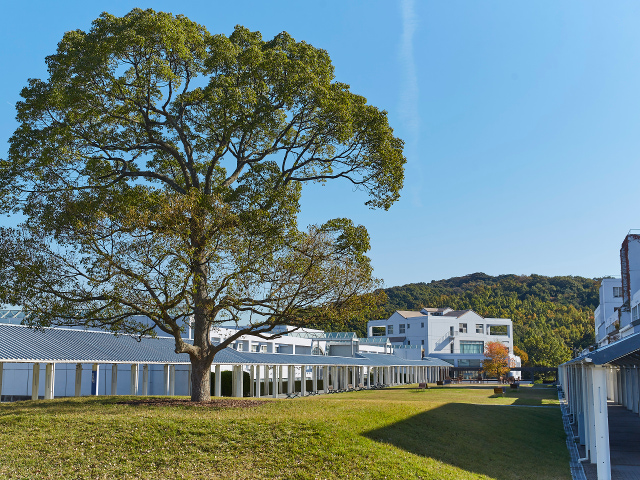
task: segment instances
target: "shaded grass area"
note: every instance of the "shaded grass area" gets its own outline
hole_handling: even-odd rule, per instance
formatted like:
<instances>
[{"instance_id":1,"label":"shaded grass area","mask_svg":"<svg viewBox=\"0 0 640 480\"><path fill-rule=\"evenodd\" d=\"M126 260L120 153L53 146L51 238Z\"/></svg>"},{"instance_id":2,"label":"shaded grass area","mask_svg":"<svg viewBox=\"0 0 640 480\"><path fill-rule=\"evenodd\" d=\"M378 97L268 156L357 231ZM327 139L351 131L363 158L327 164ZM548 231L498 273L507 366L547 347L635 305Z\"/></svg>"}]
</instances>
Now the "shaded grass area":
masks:
<instances>
[{"instance_id":1,"label":"shaded grass area","mask_svg":"<svg viewBox=\"0 0 640 480\"><path fill-rule=\"evenodd\" d=\"M556 408L516 408L508 405L542 405L553 400L554 389L521 389L504 397L494 397L492 388L444 388L425 390L402 388L319 396L292 400L272 400L247 408L236 408L147 405L117 403L134 397L106 397L0 404L0 478L279 478L317 478L532 479L570 479L560 410Z\"/></svg>"}]
</instances>

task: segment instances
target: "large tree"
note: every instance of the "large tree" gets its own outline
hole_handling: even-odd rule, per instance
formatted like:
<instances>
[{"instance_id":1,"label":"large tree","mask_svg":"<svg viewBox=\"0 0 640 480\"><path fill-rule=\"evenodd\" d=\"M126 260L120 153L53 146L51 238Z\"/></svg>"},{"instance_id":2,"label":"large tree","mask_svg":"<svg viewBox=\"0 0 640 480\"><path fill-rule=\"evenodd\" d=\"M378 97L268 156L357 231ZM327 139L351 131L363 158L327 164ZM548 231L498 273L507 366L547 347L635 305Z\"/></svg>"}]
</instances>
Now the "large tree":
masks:
<instances>
[{"instance_id":1,"label":"large tree","mask_svg":"<svg viewBox=\"0 0 640 480\"><path fill-rule=\"evenodd\" d=\"M103 13L88 31L66 32L55 54L47 57L48 79L30 79L17 106L19 127L10 140L9 156L0 163L0 198L3 211L23 214L26 220L16 229L3 229L0 250L0 295L5 303L24 305L31 323L98 326L118 332L144 334L155 328L175 337L176 351L191 356L193 401L210 397L209 372L215 353L246 333L268 337L278 323L302 326L319 318L335 319L366 311L374 300L371 293L377 285L366 253L370 244L366 230L347 219L334 219L301 231L296 224L303 184L339 179L368 194L367 205L387 210L399 195L403 179L403 144L388 125L387 115L335 80L329 54L283 32L267 42L259 34L238 26L230 36L212 34L186 17L137 9L120 18ZM217 346L210 343L211 328L229 320L245 326ZM193 328L193 343L182 339L187 321Z\"/></svg>"}]
</instances>

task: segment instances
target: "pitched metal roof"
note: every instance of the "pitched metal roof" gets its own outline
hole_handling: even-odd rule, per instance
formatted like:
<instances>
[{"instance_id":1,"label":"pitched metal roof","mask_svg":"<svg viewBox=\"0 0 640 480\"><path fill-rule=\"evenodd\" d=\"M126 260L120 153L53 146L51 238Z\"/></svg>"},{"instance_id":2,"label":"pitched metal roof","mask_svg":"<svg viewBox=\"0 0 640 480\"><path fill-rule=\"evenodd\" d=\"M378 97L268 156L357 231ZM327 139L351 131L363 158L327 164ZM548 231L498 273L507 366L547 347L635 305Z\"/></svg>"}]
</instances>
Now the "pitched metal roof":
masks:
<instances>
[{"instance_id":1,"label":"pitched metal roof","mask_svg":"<svg viewBox=\"0 0 640 480\"><path fill-rule=\"evenodd\" d=\"M189 364L190 360L188 354L175 354L175 340L171 337L143 337L139 339L126 335L115 335L108 332L79 330L63 328L50 328L36 329L20 325L0 324L0 362L49 363L72 363ZM244 352L226 348L216 354L214 364L305 365L368 366L399 366L424 365L422 361L407 360L390 354L361 354L351 357Z\"/></svg>"},{"instance_id":2,"label":"pitched metal roof","mask_svg":"<svg viewBox=\"0 0 640 480\"><path fill-rule=\"evenodd\" d=\"M596 349L581 356L566 362L568 364L587 362L597 365L610 364L622 366L633 365L640 365L640 332L626 337L618 341Z\"/></svg>"},{"instance_id":3,"label":"pitched metal roof","mask_svg":"<svg viewBox=\"0 0 640 480\"><path fill-rule=\"evenodd\" d=\"M360 357L369 361L368 366L434 366L451 367L451 364L435 357L425 357L420 360L413 360L403 359L394 355L373 353L367 353L361 352L356 354L357 357Z\"/></svg>"},{"instance_id":4,"label":"pitched metal roof","mask_svg":"<svg viewBox=\"0 0 640 480\"><path fill-rule=\"evenodd\" d=\"M31 363L42 362L69 363L136 363L189 364L190 360L187 354L175 354L175 340L171 338L158 338L144 337L139 340L129 335L116 335L106 332L78 330L63 328L49 328L37 329L20 325L0 324L0 361L11 362L27 362Z\"/></svg>"}]
</instances>

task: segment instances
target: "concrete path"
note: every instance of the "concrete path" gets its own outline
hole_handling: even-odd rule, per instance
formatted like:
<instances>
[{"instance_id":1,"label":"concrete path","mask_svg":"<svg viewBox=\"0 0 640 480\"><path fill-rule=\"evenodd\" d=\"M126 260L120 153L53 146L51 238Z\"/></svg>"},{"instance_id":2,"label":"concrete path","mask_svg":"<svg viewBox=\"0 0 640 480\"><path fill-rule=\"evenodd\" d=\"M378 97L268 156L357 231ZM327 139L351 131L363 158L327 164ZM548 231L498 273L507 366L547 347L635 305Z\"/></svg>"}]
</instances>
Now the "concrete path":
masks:
<instances>
[{"instance_id":1,"label":"concrete path","mask_svg":"<svg viewBox=\"0 0 640 480\"><path fill-rule=\"evenodd\" d=\"M612 480L640 480L640 416L628 410L624 406L609 404L608 411L612 473ZM597 480L596 466L585 462L583 464L587 480ZM584 456L584 450L582 446L580 454Z\"/></svg>"}]
</instances>

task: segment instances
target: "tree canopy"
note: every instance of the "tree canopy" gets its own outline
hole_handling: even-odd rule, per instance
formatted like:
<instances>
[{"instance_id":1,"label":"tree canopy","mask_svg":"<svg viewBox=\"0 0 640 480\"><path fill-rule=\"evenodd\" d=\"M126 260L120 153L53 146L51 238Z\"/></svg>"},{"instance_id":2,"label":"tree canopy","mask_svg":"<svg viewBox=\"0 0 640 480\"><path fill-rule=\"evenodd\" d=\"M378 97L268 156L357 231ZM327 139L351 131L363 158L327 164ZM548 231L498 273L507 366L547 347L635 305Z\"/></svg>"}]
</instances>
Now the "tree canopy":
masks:
<instances>
[{"instance_id":1,"label":"tree canopy","mask_svg":"<svg viewBox=\"0 0 640 480\"><path fill-rule=\"evenodd\" d=\"M403 180L403 142L394 136L385 112L367 104L366 99L351 92L348 85L336 81L329 54L283 32L267 42L257 33L238 25L230 36L209 34L206 28L180 15L136 9L121 18L103 13L88 31L68 31L47 61L48 79L30 79L17 106L19 126L11 138L8 158L0 161L0 205L4 212L24 214L26 219L17 229L3 229L0 256L1 301L23 306L34 324L85 324L127 333L144 334L155 328L175 337L176 351L191 356L194 401L209 398L209 370L215 353L243 334L269 335L275 325L286 323L301 327L318 318L331 319L369 311L376 296L369 293L378 285L368 260L369 238L365 228L341 217L301 230L297 224L303 183L341 179L367 195L367 206L386 209L398 199ZM210 344L210 328L228 320L245 326L219 345ZM193 345L181 338L186 322L194 327Z\"/></svg>"},{"instance_id":2,"label":"tree canopy","mask_svg":"<svg viewBox=\"0 0 640 480\"><path fill-rule=\"evenodd\" d=\"M482 362L482 370L487 376L496 377L496 378L504 376L509 370L509 348L500 342L487 342L485 345L484 358Z\"/></svg>"}]
</instances>

